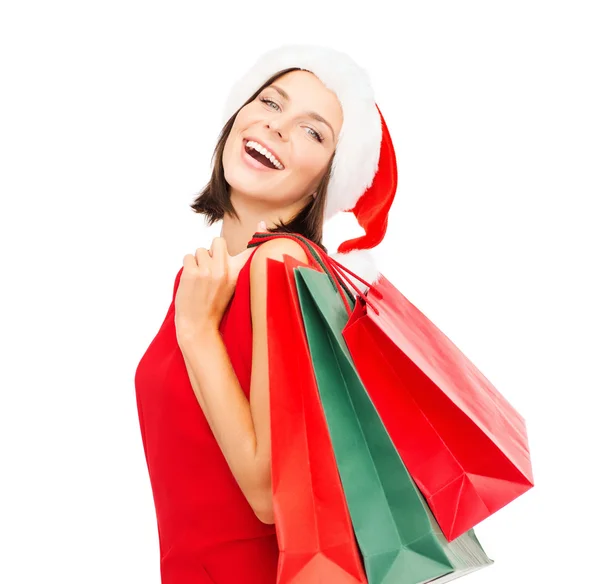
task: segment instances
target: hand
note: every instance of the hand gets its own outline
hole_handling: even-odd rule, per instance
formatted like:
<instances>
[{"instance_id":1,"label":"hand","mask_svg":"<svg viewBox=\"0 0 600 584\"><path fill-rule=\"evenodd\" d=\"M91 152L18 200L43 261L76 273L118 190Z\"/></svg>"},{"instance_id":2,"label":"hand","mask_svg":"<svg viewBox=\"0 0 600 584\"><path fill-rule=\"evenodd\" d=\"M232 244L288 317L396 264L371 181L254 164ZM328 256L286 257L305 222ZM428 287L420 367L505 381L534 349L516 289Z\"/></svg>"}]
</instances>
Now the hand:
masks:
<instances>
[{"instance_id":1,"label":"hand","mask_svg":"<svg viewBox=\"0 0 600 584\"><path fill-rule=\"evenodd\" d=\"M185 254L183 261L183 269L175 299L175 323L178 341L201 332L218 330L223 315L233 295L240 271L255 248L249 248L234 256L229 255L224 237L213 238L210 250L198 248L195 254ZM261 221L257 227L257 232L266 231L266 225Z\"/></svg>"}]
</instances>

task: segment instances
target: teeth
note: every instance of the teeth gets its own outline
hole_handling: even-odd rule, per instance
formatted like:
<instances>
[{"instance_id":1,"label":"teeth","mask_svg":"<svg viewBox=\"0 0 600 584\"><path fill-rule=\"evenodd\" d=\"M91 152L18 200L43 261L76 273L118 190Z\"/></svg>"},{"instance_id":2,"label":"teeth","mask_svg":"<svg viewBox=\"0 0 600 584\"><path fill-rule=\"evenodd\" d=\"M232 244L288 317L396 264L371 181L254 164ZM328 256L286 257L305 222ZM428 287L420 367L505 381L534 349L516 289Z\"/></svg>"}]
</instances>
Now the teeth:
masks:
<instances>
[{"instance_id":1,"label":"teeth","mask_svg":"<svg viewBox=\"0 0 600 584\"><path fill-rule=\"evenodd\" d=\"M279 169L283 169L283 166L275 156L269 151L256 142L251 140L247 141L247 147L251 147L265 156Z\"/></svg>"}]
</instances>

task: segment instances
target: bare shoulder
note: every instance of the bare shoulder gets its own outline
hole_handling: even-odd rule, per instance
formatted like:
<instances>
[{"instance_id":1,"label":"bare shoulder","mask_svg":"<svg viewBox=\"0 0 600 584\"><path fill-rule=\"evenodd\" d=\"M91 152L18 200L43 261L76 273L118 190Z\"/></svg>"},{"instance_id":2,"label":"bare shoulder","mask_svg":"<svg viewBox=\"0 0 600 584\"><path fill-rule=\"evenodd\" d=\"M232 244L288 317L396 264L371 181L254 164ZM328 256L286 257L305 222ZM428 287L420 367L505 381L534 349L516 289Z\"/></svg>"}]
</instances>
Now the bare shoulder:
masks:
<instances>
[{"instance_id":1,"label":"bare shoulder","mask_svg":"<svg viewBox=\"0 0 600 584\"><path fill-rule=\"evenodd\" d=\"M307 255L302 245L297 241L293 239L285 237L278 237L261 244L252 257L251 273L259 271L264 273L266 270L267 259L274 259L279 261L283 261L283 256L286 255L293 257L298 260L305 263L309 263Z\"/></svg>"}]
</instances>

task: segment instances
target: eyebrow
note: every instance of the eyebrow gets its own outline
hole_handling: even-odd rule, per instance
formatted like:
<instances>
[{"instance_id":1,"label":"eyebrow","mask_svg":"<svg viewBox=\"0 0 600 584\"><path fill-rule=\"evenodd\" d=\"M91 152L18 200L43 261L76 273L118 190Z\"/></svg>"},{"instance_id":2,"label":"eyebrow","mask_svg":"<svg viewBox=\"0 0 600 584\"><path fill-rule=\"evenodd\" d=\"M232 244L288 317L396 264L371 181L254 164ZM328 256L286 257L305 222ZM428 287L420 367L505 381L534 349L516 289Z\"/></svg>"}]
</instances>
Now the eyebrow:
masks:
<instances>
[{"instance_id":1,"label":"eyebrow","mask_svg":"<svg viewBox=\"0 0 600 584\"><path fill-rule=\"evenodd\" d=\"M333 137L336 137L332 127L328 121L316 112L312 111L308 111L307 113L310 117L327 125L329 128ZM267 87L269 87L276 90L285 100L289 101L290 98L287 92L280 87L276 85L271 85Z\"/></svg>"}]
</instances>

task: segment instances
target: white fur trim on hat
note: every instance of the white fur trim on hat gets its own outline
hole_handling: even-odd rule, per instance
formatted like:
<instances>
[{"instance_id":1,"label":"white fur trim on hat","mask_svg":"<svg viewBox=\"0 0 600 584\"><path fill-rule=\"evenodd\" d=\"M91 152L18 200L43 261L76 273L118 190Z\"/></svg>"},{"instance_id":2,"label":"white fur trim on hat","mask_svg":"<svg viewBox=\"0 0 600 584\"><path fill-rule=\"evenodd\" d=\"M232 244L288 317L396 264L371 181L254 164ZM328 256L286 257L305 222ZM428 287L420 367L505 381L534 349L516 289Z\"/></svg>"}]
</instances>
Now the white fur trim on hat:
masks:
<instances>
[{"instance_id":1,"label":"white fur trim on hat","mask_svg":"<svg viewBox=\"0 0 600 584\"><path fill-rule=\"evenodd\" d=\"M338 212L351 210L364 192L372 183L378 166L382 136L381 120L377 110L371 84L367 72L345 53L324 46L292 44L266 51L232 88L223 111L225 123L250 98L267 79L280 70L296 67L308 70L317 76L325 86L336 93L343 112L343 121L332 165L332 170L327 193L324 215L326 221Z\"/></svg>"},{"instance_id":2,"label":"white fur trim on hat","mask_svg":"<svg viewBox=\"0 0 600 584\"><path fill-rule=\"evenodd\" d=\"M377 264L371 252L365 249L353 250L346 253L339 253L329 254L335 260L370 284L374 284L378 279L381 274L377 266ZM369 288L362 283L346 272L340 269L346 277L347 276L363 293ZM351 291L355 293L354 289L350 287Z\"/></svg>"}]
</instances>

